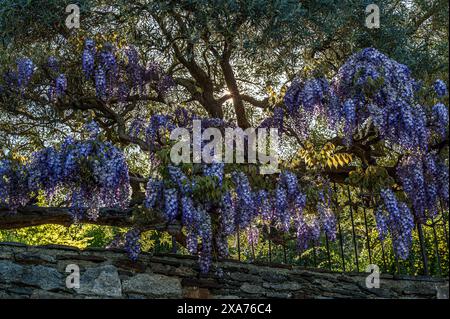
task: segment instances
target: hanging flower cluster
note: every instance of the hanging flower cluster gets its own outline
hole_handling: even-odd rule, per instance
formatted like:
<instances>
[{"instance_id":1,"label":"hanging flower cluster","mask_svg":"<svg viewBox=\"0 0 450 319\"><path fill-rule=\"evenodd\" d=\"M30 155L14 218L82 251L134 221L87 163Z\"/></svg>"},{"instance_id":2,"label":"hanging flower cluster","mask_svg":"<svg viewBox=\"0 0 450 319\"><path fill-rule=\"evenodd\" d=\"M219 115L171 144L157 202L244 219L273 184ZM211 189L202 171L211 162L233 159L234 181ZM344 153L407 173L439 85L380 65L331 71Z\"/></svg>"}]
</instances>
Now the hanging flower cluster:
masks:
<instances>
[{"instance_id":1,"label":"hanging flower cluster","mask_svg":"<svg viewBox=\"0 0 450 319\"><path fill-rule=\"evenodd\" d=\"M0 204L7 205L12 211L16 211L20 207L25 206L30 200L30 194L31 192L28 186L29 170L15 160L9 159L0 160Z\"/></svg>"},{"instance_id":2,"label":"hanging flower cluster","mask_svg":"<svg viewBox=\"0 0 450 319\"><path fill-rule=\"evenodd\" d=\"M192 194L193 188L193 184L181 170L178 166L168 166L169 177L169 181L158 180L152 178L147 182L145 206L150 209L154 209L160 211L169 222L181 216L182 223L186 227L187 235L187 249L192 254L198 254L200 265L202 272L208 272L211 264L212 242L213 237L211 225L211 218L209 212L210 207L201 203L195 203ZM202 250L198 251L199 242Z\"/></svg>"},{"instance_id":3,"label":"hanging flower cluster","mask_svg":"<svg viewBox=\"0 0 450 319\"><path fill-rule=\"evenodd\" d=\"M380 135L390 143L401 146L404 150L426 150L430 133L427 127L427 119L425 108L417 103L414 97L417 83L412 77L408 67L393 60L373 48L366 48L351 56L344 64L329 84L325 78L320 78L303 81L297 78L288 89L284 98L285 108L293 119L302 118L296 122L300 123L301 130L307 130L306 124L311 122L319 115L324 116L332 128L337 131L343 123L346 144L350 144L356 128L371 118ZM445 125L446 117L443 106L437 106L435 112L441 127ZM446 95L446 85L440 80L434 85L438 96Z\"/></svg>"},{"instance_id":4,"label":"hanging flower cluster","mask_svg":"<svg viewBox=\"0 0 450 319\"><path fill-rule=\"evenodd\" d=\"M434 83L434 89L438 97L441 98L447 95L448 93L447 87L444 81L443 81L439 79Z\"/></svg>"},{"instance_id":5,"label":"hanging flower cluster","mask_svg":"<svg viewBox=\"0 0 450 319\"><path fill-rule=\"evenodd\" d=\"M437 214L439 201L446 203L449 201L449 182L448 169L442 161L436 154L430 153L426 154L411 154L403 157L397 169L397 174L402 184L403 189L412 205L414 215L417 222L423 223L430 218Z\"/></svg>"},{"instance_id":6,"label":"hanging flower cluster","mask_svg":"<svg viewBox=\"0 0 450 319\"><path fill-rule=\"evenodd\" d=\"M27 58L21 58L17 60L17 84L20 89L24 89L28 84L34 72L35 66L31 59Z\"/></svg>"},{"instance_id":7,"label":"hanging flower cluster","mask_svg":"<svg viewBox=\"0 0 450 319\"><path fill-rule=\"evenodd\" d=\"M259 128L275 128L277 129L279 134L282 134L284 125L284 115L285 113L282 107L274 107L272 116L266 118L262 121L258 127Z\"/></svg>"},{"instance_id":8,"label":"hanging flower cluster","mask_svg":"<svg viewBox=\"0 0 450 319\"><path fill-rule=\"evenodd\" d=\"M324 231L327 236L327 238L334 241L336 238L336 228L337 222L336 217L331 208L331 194L327 192L326 197L322 191L319 191L319 201L317 204L317 210L319 218L320 223Z\"/></svg>"},{"instance_id":9,"label":"hanging flower cluster","mask_svg":"<svg viewBox=\"0 0 450 319\"><path fill-rule=\"evenodd\" d=\"M316 243L320 236L320 225L318 220L315 216L309 215L303 216L305 215L299 215L296 221L297 248L301 252L309 248L310 243Z\"/></svg>"},{"instance_id":10,"label":"hanging flower cluster","mask_svg":"<svg viewBox=\"0 0 450 319\"><path fill-rule=\"evenodd\" d=\"M163 73L162 69L153 63L146 67L141 64L136 48L130 47L120 50L116 49L112 44L108 43L103 44L101 49L97 49L95 41L91 39L86 39L81 58L81 68L85 79L93 84L95 88L96 95L99 99L106 100L116 98L121 102L125 102L128 97L133 93L140 95L144 95L148 93L150 88L159 95L163 96L169 92L176 84L171 76ZM4 75L4 79L7 87L12 91L17 90L23 93L28 86L35 71L36 67L32 60L26 56L17 60L17 71L9 70ZM48 87L48 96L50 101L54 101L58 98L62 97L66 94L68 82L65 74L60 72L60 67L56 57L50 56L47 61L46 66L52 81L50 83ZM119 57L125 57L120 60Z\"/></svg>"},{"instance_id":11,"label":"hanging flower cluster","mask_svg":"<svg viewBox=\"0 0 450 319\"><path fill-rule=\"evenodd\" d=\"M98 127L92 123L87 126L91 138L84 141L78 141L68 137L59 149L50 147L34 153L30 161L24 165L13 169L11 162L2 164L0 184L0 202L6 203L13 209L27 204L30 195L42 189L50 199L58 189L64 189L70 202L70 211L75 220L80 220L87 211L89 218L96 219L101 207L113 207L126 208L129 202L130 192L128 169L123 153L111 144L100 142L90 129L98 132Z\"/></svg>"},{"instance_id":12,"label":"hanging flower cluster","mask_svg":"<svg viewBox=\"0 0 450 319\"><path fill-rule=\"evenodd\" d=\"M136 261L141 251L141 246L139 242L141 234L141 231L137 228L132 228L125 234L124 247L128 255L131 260ZM115 243L110 244L113 246L114 244Z\"/></svg>"},{"instance_id":13,"label":"hanging flower cluster","mask_svg":"<svg viewBox=\"0 0 450 319\"><path fill-rule=\"evenodd\" d=\"M414 228L414 218L406 203L398 201L395 195L391 189L383 189L381 192L381 196L383 203L377 210L375 215L380 239L384 239L388 231L390 232L395 252L398 257L405 259L408 257L412 242L412 232Z\"/></svg>"},{"instance_id":14,"label":"hanging flower cluster","mask_svg":"<svg viewBox=\"0 0 450 319\"><path fill-rule=\"evenodd\" d=\"M449 125L449 111L447 107L443 104L442 103L438 103L432 107L432 114L434 123L436 126L436 131L440 134L442 138L446 138Z\"/></svg>"},{"instance_id":15,"label":"hanging flower cluster","mask_svg":"<svg viewBox=\"0 0 450 319\"><path fill-rule=\"evenodd\" d=\"M412 211L412 215L406 203L397 203L393 192L383 191L384 205L375 212L380 238L384 238L389 230L392 234L398 255L404 257L409 253L410 230L414 222L423 223L429 218L436 215L439 201L448 206L448 167L439 156L429 149L428 144L436 138L447 139L449 122L447 106L440 102L429 108L419 104L415 95L419 88L419 83L412 78L410 70L406 66L395 61L373 48L366 48L354 54L344 63L330 83L322 77L308 80L294 79L284 96L284 108L289 116L288 120L300 137L307 137L310 123L321 117L326 120L330 129L337 133L342 132L346 146L352 145L354 135L363 124L372 123L381 138L404 154L397 168L397 175ZM432 85L438 99L448 96L447 87L443 80L438 80ZM317 208L319 215L326 216L326 210L319 200ZM285 200L285 193L279 189L278 205L282 205ZM301 223L300 232L306 235L312 227L305 227L306 223Z\"/></svg>"},{"instance_id":16,"label":"hanging flower cluster","mask_svg":"<svg viewBox=\"0 0 450 319\"><path fill-rule=\"evenodd\" d=\"M54 56L50 56L47 61L47 66L50 71L53 81L50 86L48 90L48 97L50 101L54 101L57 98L61 98L66 94L67 86L67 80L66 75L60 72L58 60Z\"/></svg>"},{"instance_id":17,"label":"hanging flower cluster","mask_svg":"<svg viewBox=\"0 0 450 319\"><path fill-rule=\"evenodd\" d=\"M97 52L95 42L88 38L85 42L85 46L82 57L82 65L83 71L87 79L91 79L93 76L97 96L102 99L107 99L115 97L124 102L128 96L133 93L143 95L147 93L147 84L154 88L157 93L163 95L176 85L171 76L163 74L161 68L153 63L146 67L141 64L139 60L139 55L136 49L132 46L128 47L123 50L124 61L117 59L119 55L116 48L108 43L104 44L101 50Z\"/></svg>"},{"instance_id":18,"label":"hanging flower cluster","mask_svg":"<svg viewBox=\"0 0 450 319\"><path fill-rule=\"evenodd\" d=\"M67 79L65 75L63 74L59 74L55 80L55 92L56 96L60 97L65 94L65 93L67 89Z\"/></svg>"},{"instance_id":19,"label":"hanging flower cluster","mask_svg":"<svg viewBox=\"0 0 450 319\"><path fill-rule=\"evenodd\" d=\"M318 216L304 213L306 206L306 197L301 191L296 175L289 171L284 171L280 174L275 190L268 192L264 190L253 191L247 175L240 171L231 172L232 189L224 189L224 165L220 163L202 164L201 177L213 177L214 188L220 189L222 194L218 202L207 200L207 196L203 190L201 198L195 196L195 190L197 186L195 178L188 178L178 166L168 166L169 179L162 180L151 178L147 183L145 204L147 208L159 210L169 222L179 218L186 230L188 252L198 255L201 268L203 272L207 272L211 264L211 242L215 241L219 256L224 257L228 255L228 237L238 231L245 231L250 245L255 245L259 239L259 229L256 221L260 219L282 232L290 232L294 227L298 236L298 247L302 250L318 240L323 230L331 241L336 238L336 219L330 207L331 201L328 193L322 195L317 206L319 210ZM217 220L212 220L212 216L216 216ZM201 250L198 249L201 242Z\"/></svg>"},{"instance_id":20,"label":"hanging flower cluster","mask_svg":"<svg viewBox=\"0 0 450 319\"><path fill-rule=\"evenodd\" d=\"M84 74L86 78L90 78L93 74L94 70L95 59L96 49L95 43L92 39L88 39L85 41L85 45L82 56L82 69Z\"/></svg>"},{"instance_id":21,"label":"hanging flower cluster","mask_svg":"<svg viewBox=\"0 0 450 319\"><path fill-rule=\"evenodd\" d=\"M192 136L193 130L193 121L196 120L200 121L201 134L208 128L217 128L221 129L229 127L234 128L234 124L218 118L201 117L183 108L177 108L173 114L161 114L157 113L152 115L148 121L146 121L140 118L133 120L129 128L129 135L134 139L144 139L151 152L155 151L166 144L171 131L180 127L188 130ZM205 140L194 139L193 143L202 143L199 147L203 147L206 144Z\"/></svg>"}]
</instances>

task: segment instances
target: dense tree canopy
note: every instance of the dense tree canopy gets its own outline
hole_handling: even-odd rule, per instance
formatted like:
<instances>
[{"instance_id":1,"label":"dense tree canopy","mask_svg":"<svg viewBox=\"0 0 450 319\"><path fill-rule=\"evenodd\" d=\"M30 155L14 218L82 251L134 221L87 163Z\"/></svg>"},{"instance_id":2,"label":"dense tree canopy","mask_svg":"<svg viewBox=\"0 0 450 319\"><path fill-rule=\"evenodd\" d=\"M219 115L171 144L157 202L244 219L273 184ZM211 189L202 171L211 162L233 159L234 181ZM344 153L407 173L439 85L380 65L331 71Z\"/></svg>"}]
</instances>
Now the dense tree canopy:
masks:
<instances>
[{"instance_id":1,"label":"dense tree canopy","mask_svg":"<svg viewBox=\"0 0 450 319\"><path fill-rule=\"evenodd\" d=\"M390 232L397 257L406 258L410 250L413 227L434 218L448 203L448 92L445 82L448 77L448 3L444 1L384 1L380 4L381 26L377 30L364 26L366 1L235 1L78 1L81 11L81 29L67 29L65 7L71 1L4 1L0 10L0 74L0 141L2 161L0 165L0 202L6 205L0 218L0 228L12 228L50 223L69 224L73 221L132 226L125 239L131 256L136 257L139 233L147 229L167 230L192 253L199 253L202 269L208 270L212 255L227 256L227 237L239 231L246 231L250 243L256 243L259 236L268 236L275 241L297 240L298 249L304 250L323 234L330 240L336 239L335 198L345 193L348 185L365 193L364 206L374 211L380 239ZM258 174L258 164L192 164L177 166L170 162L168 132L175 127L191 127L193 118L201 120L203 127L277 127L281 133L282 173L267 176Z\"/></svg>"}]
</instances>

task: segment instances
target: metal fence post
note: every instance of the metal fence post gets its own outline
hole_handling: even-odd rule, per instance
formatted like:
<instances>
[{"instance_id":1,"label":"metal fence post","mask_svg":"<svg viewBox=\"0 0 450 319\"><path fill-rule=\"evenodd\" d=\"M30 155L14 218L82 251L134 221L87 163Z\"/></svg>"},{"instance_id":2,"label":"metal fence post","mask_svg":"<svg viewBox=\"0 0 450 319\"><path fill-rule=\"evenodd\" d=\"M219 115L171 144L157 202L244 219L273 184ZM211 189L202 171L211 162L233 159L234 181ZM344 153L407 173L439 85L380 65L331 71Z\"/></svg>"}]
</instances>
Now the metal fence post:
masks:
<instances>
[{"instance_id":1,"label":"metal fence post","mask_svg":"<svg viewBox=\"0 0 450 319\"><path fill-rule=\"evenodd\" d=\"M328 263L328 267L330 271L332 270L331 261L331 255L330 251L329 242L327 234L325 234L326 245L327 253Z\"/></svg>"},{"instance_id":2,"label":"metal fence post","mask_svg":"<svg viewBox=\"0 0 450 319\"><path fill-rule=\"evenodd\" d=\"M438 274L440 275L442 274L440 257L439 250L439 248L437 234L435 226L435 223L433 218L431 218L434 238L435 252L437 260L438 270Z\"/></svg>"},{"instance_id":3,"label":"metal fence post","mask_svg":"<svg viewBox=\"0 0 450 319\"><path fill-rule=\"evenodd\" d=\"M240 234L239 225L237 225L237 244L238 248L237 246L238 250L238 260L241 261L241 257L240 242Z\"/></svg>"},{"instance_id":4,"label":"metal fence post","mask_svg":"<svg viewBox=\"0 0 450 319\"><path fill-rule=\"evenodd\" d=\"M316 248L316 243L314 240L313 247L313 257L314 267L317 268L317 263Z\"/></svg>"},{"instance_id":5,"label":"metal fence post","mask_svg":"<svg viewBox=\"0 0 450 319\"><path fill-rule=\"evenodd\" d=\"M337 190L336 183L333 183L333 185L335 196L334 201L336 212L338 228L339 235L340 253L341 255L343 272L347 271L346 270L345 264L345 260L343 244L343 239L341 226L340 221L340 212L341 211L337 212L338 208L339 204L338 206Z\"/></svg>"},{"instance_id":6,"label":"metal fence post","mask_svg":"<svg viewBox=\"0 0 450 319\"><path fill-rule=\"evenodd\" d=\"M268 251L269 257L269 261L271 264L272 260L272 256L271 241L269 237L269 247Z\"/></svg>"},{"instance_id":7,"label":"metal fence post","mask_svg":"<svg viewBox=\"0 0 450 319\"><path fill-rule=\"evenodd\" d=\"M383 266L385 273L387 270L386 256L385 254L384 243L381 239L380 241L382 252Z\"/></svg>"},{"instance_id":8,"label":"metal fence post","mask_svg":"<svg viewBox=\"0 0 450 319\"><path fill-rule=\"evenodd\" d=\"M442 218L444 234L447 245L447 251L449 251L450 253L450 247L449 236L447 230L447 222L445 214L445 210L441 200L439 200L439 202Z\"/></svg>"},{"instance_id":9,"label":"metal fence post","mask_svg":"<svg viewBox=\"0 0 450 319\"><path fill-rule=\"evenodd\" d=\"M420 246L421 250L422 258L424 269L424 275L428 276L429 275L428 260L426 252L426 249L424 240L424 236L422 227L421 223L418 222L417 224L417 228L419 239Z\"/></svg>"},{"instance_id":10,"label":"metal fence post","mask_svg":"<svg viewBox=\"0 0 450 319\"><path fill-rule=\"evenodd\" d=\"M368 228L367 218L366 209L364 205L363 208L363 213L365 226L366 236L367 246L369 258L369 263L372 264L372 257L370 243L370 236Z\"/></svg>"},{"instance_id":11,"label":"metal fence post","mask_svg":"<svg viewBox=\"0 0 450 319\"><path fill-rule=\"evenodd\" d=\"M355 255L355 260L357 271L358 273L359 271L359 267L358 254L356 238L355 227L353 213L353 206L351 198L350 187L349 185L347 188L348 192L348 196L350 213L352 228L352 232L353 240Z\"/></svg>"}]
</instances>

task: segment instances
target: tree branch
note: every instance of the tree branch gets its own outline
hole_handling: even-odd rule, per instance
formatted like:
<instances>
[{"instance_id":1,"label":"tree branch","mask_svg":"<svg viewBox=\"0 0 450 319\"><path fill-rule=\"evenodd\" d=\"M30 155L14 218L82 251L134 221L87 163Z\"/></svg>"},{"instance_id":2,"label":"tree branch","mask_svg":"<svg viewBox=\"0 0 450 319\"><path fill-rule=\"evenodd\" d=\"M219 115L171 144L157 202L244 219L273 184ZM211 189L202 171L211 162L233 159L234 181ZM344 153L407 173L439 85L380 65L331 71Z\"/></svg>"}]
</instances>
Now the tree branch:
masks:
<instances>
[{"instance_id":1,"label":"tree branch","mask_svg":"<svg viewBox=\"0 0 450 319\"><path fill-rule=\"evenodd\" d=\"M12 229L50 224L56 224L66 226L71 226L74 222L68 208L48 207L29 206L18 208L16 212L11 211L8 207L0 206L0 229ZM130 227L134 225L132 218L132 209L125 210L105 208L100 210L99 219L93 220L85 217L79 222L90 224L107 226ZM164 229L166 223L156 213L149 218L149 223L144 227L150 229Z\"/></svg>"},{"instance_id":2,"label":"tree branch","mask_svg":"<svg viewBox=\"0 0 450 319\"><path fill-rule=\"evenodd\" d=\"M162 33L169 43L170 43L176 58L188 71L197 84L202 90L202 92L197 93L196 96L202 96L198 100L200 103L212 117L223 118L223 113L222 106L214 99L214 85L208 75L197 63L194 58L194 46L192 42L187 43L187 55L183 54L182 49L177 43L175 39L167 28L162 19L161 19L155 15L152 15L155 21L158 25ZM171 12L178 26L185 35L189 33L182 19L174 12ZM191 94L194 93L190 91Z\"/></svg>"},{"instance_id":3,"label":"tree branch","mask_svg":"<svg viewBox=\"0 0 450 319\"><path fill-rule=\"evenodd\" d=\"M243 100L242 100L233 69L230 63L230 59L232 51L232 47L226 40L225 42L223 52L221 56L219 54L212 46L211 51L219 61L224 77L227 87L232 97L234 107L236 115L237 121L238 126L244 129L250 127L245 111Z\"/></svg>"},{"instance_id":4,"label":"tree branch","mask_svg":"<svg viewBox=\"0 0 450 319\"><path fill-rule=\"evenodd\" d=\"M262 100L258 100L250 95L242 94L240 96L242 100L251 104L256 107L262 108L265 109L269 107L268 97Z\"/></svg>"}]
</instances>

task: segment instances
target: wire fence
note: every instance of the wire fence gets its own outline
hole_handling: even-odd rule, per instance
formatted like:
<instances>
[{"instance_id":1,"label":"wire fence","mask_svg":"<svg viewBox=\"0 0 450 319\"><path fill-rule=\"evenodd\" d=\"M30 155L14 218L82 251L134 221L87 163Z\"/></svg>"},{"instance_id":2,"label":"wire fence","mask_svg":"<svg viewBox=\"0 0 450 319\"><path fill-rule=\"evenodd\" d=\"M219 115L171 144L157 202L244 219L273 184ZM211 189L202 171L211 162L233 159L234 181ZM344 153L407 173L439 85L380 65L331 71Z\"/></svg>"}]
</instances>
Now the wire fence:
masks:
<instances>
[{"instance_id":1,"label":"wire fence","mask_svg":"<svg viewBox=\"0 0 450 319\"><path fill-rule=\"evenodd\" d=\"M375 208L375 200L373 194L361 193L358 188L346 187L339 190L335 189L333 201L334 210L337 218L337 234L336 239L332 241L324 234L306 250L299 252L297 248L295 239L288 239L281 242L268 239L261 236L258 245L249 244L244 231L239 231L230 242L230 257L243 262L293 265L339 272L365 272L369 265L377 265L381 273L397 275L448 277L449 273L449 211L440 202L438 214L431 218L425 223L416 223L412 236L412 243L408 258L404 260L396 256L391 237L387 236L382 241L377 230L374 212ZM173 245L172 252L176 251Z\"/></svg>"}]
</instances>

